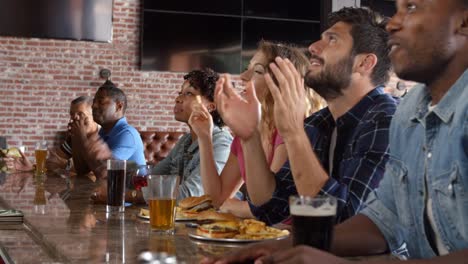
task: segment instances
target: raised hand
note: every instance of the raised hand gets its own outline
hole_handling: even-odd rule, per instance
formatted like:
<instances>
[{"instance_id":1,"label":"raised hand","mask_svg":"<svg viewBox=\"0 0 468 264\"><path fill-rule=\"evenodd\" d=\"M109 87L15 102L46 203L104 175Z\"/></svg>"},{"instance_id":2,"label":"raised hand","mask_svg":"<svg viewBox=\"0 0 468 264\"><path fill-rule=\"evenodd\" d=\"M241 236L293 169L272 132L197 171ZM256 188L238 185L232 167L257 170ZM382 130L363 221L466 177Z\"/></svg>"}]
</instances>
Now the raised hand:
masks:
<instances>
[{"instance_id":1,"label":"raised hand","mask_svg":"<svg viewBox=\"0 0 468 264\"><path fill-rule=\"evenodd\" d=\"M291 62L287 59L284 60L278 57L274 60L277 62L269 65L272 72L278 81L278 85L275 84L270 74L265 74L266 83L274 99L274 117L276 126L281 136L285 139L294 135L296 131L303 130L303 123L306 110L306 106L304 85L304 81Z\"/></svg>"},{"instance_id":2,"label":"raised hand","mask_svg":"<svg viewBox=\"0 0 468 264\"><path fill-rule=\"evenodd\" d=\"M192 106L192 112L188 122L192 130L197 134L198 138L203 139L207 139L211 138L213 129L213 120L211 115L206 107L202 104L200 96L196 96L196 100L193 101Z\"/></svg>"},{"instance_id":3,"label":"raised hand","mask_svg":"<svg viewBox=\"0 0 468 264\"><path fill-rule=\"evenodd\" d=\"M253 82L247 82L244 97L242 97L233 90L234 89L231 83L230 76L227 74L223 74L217 82L215 94L215 101L218 107L218 111L222 117L224 122L231 128L235 135L245 140L249 139L257 129L261 118L260 103L256 95Z\"/></svg>"},{"instance_id":4,"label":"raised hand","mask_svg":"<svg viewBox=\"0 0 468 264\"><path fill-rule=\"evenodd\" d=\"M76 136L83 138L87 137L87 132L89 129L89 119L82 113L80 113L77 117L73 119L71 123L69 125L69 130L71 134L71 135Z\"/></svg>"}]
</instances>

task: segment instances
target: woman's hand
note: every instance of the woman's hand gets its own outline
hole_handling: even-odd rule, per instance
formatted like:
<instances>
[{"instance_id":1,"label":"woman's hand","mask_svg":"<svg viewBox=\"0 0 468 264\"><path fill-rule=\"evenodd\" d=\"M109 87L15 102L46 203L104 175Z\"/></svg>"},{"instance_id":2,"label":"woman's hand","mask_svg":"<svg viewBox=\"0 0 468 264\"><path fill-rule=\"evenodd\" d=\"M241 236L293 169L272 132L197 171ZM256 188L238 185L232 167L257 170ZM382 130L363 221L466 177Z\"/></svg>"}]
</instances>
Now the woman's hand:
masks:
<instances>
[{"instance_id":1,"label":"woman's hand","mask_svg":"<svg viewBox=\"0 0 468 264\"><path fill-rule=\"evenodd\" d=\"M202 104L199 96L197 96L197 100L193 102L192 107L192 112L188 122L191 128L197 135L198 139L211 139L214 123L213 125L213 120L211 115L206 107Z\"/></svg>"}]
</instances>

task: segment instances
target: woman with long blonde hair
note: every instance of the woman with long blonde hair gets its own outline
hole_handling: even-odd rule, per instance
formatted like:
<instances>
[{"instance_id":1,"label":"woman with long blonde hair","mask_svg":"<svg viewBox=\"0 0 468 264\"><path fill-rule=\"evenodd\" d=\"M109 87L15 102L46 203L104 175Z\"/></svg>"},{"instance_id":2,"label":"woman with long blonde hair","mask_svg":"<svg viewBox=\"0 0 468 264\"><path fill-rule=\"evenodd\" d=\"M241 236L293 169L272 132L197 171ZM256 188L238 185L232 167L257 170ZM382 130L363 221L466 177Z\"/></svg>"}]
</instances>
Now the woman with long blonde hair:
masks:
<instances>
[{"instance_id":1,"label":"woman with long blonde hair","mask_svg":"<svg viewBox=\"0 0 468 264\"><path fill-rule=\"evenodd\" d=\"M188 123L197 135L200 149L202 182L205 193L211 196L214 206L224 211L230 212L241 217L253 217L247 202L231 198L246 180L244 160L240 139L236 136L231 146L231 152L227 162L220 175L217 172L213 158L211 138L212 121L206 108L201 105L196 105ZM262 143L263 150L271 171L277 172L287 160L287 152L282 140L276 128L273 113L274 100L266 84L264 74L269 72L269 65L277 57L287 58L292 62L301 75L305 76L309 63L308 59L300 49L284 44L278 44L266 41L261 41L247 68L240 76L241 80L245 83L250 82L254 85L256 94L261 106L261 121L258 127ZM310 89L306 88L308 96L304 99L309 107L303 117L305 117L322 108L324 104L322 99ZM261 192L261 183L251 187L247 184L248 193ZM250 178L256 175L249 175Z\"/></svg>"}]
</instances>

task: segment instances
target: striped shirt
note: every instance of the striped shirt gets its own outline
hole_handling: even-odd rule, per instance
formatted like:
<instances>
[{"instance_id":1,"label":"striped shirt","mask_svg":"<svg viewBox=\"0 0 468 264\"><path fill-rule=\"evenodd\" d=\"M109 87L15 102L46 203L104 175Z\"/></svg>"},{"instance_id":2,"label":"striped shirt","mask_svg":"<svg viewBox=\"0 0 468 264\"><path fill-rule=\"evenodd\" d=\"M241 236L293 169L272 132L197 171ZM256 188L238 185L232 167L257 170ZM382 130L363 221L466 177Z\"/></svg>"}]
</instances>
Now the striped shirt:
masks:
<instances>
[{"instance_id":1,"label":"striped shirt","mask_svg":"<svg viewBox=\"0 0 468 264\"><path fill-rule=\"evenodd\" d=\"M305 129L312 147L323 168L330 177L320 191L319 195L330 195L336 197L338 201L337 216L336 221L339 223L356 214L363 208L364 202L368 194L377 187L384 173L385 164L389 157L388 139L390 122L398 104L396 99L383 92L383 87L377 87L370 92L351 109L335 121L327 107L307 118L304 122ZM276 188L271 199L261 206L256 206L249 202L252 213L259 219L270 224L277 223L289 217L289 205L288 200L289 196L298 194L291 173L289 161L275 174ZM335 127L337 128L336 146L334 150L333 161L329 163L329 153L332 134ZM333 164L333 171L329 172L329 164Z\"/></svg>"}]
</instances>

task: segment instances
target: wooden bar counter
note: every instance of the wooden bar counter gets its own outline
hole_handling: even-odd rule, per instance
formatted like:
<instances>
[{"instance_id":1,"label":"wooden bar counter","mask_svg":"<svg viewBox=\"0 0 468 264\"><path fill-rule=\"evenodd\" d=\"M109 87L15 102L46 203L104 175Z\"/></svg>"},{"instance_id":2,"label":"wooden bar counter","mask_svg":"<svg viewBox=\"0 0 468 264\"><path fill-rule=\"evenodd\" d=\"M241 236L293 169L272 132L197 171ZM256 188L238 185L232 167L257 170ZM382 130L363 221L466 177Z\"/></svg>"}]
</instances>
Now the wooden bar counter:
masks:
<instances>
[{"instance_id":1,"label":"wooden bar counter","mask_svg":"<svg viewBox=\"0 0 468 264\"><path fill-rule=\"evenodd\" d=\"M186 222L176 222L176 235L159 235L149 230L149 222L138 217L139 207L135 206L126 206L125 213L115 216L106 215L104 204L95 204L89 199L98 185L86 177L46 176L35 176L31 173L0 174L0 209L18 209L24 213L24 219L22 223L7 225L0 223L0 264L2 259L7 263L137 263L139 254L144 251L163 252L176 257L177 263L198 263L203 256L221 255L231 250L246 245L245 243L226 243L201 241L190 238L186 233L194 230L185 226ZM373 257L366 257L363 259L392 259L389 255Z\"/></svg>"},{"instance_id":2,"label":"wooden bar counter","mask_svg":"<svg viewBox=\"0 0 468 264\"><path fill-rule=\"evenodd\" d=\"M0 208L5 209L15 208L24 212L24 223L14 225L0 225L0 250L3 250L2 257L15 263L107 263L137 263L138 255L143 251L166 252L177 257L177 263L197 263L203 255L222 254L233 248L239 247L246 244L228 244L198 241L188 237L187 232L193 229L186 227L184 222L177 222L175 235L162 236L151 232L149 228L149 222L137 217L140 208L133 206L126 207L125 213L118 216L106 216L104 204L93 204L90 197L97 185L87 178L83 177L36 176L30 173L5 174L0 190Z\"/></svg>"}]
</instances>

